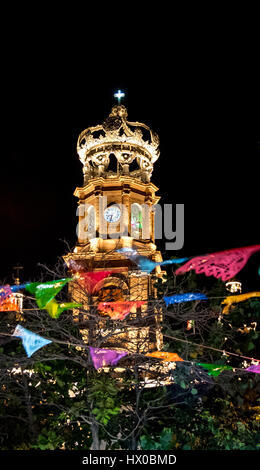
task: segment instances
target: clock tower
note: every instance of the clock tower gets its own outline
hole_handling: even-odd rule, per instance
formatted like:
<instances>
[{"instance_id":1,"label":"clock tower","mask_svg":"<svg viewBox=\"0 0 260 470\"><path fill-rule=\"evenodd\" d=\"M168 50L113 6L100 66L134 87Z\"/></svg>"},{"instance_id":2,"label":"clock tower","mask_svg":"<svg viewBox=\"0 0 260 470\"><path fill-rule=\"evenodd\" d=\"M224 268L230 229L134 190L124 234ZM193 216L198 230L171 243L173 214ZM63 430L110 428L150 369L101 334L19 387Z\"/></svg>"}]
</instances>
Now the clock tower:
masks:
<instances>
[{"instance_id":1,"label":"clock tower","mask_svg":"<svg viewBox=\"0 0 260 470\"><path fill-rule=\"evenodd\" d=\"M78 136L77 151L83 167L84 184L75 190L74 194L78 199L78 240L73 252L67 254L64 258L71 273L78 275L82 272L95 272L107 270L111 271L109 276L102 281L97 292L93 296L84 298L71 282L73 299L84 303L84 314L74 311L74 318L84 330L86 340L93 343L93 335L100 347L122 348L134 352L146 352L162 348L162 336L160 330L160 313L155 307L156 290L154 284L157 278L163 276L159 265L149 274L140 270L137 265L125 256L122 249L137 250L139 255L143 255L156 262L162 261L162 257L155 244L153 206L158 203L160 197L156 195L158 189L151 181L153 166L159 156L159 138L146 124L129 121L126 107L120 104L113 106L110 114L101 125L87 128ZM118 322L108 328L106 322L106 316L100 316L101 320L90 328L91 316L89 308L95 306L101 301L118 301L143 301L141 306L134 312L129 315L123 329L119 328ZM108 331L118 332L113 334L107 334Z\"/></svg>"}]
</instances>

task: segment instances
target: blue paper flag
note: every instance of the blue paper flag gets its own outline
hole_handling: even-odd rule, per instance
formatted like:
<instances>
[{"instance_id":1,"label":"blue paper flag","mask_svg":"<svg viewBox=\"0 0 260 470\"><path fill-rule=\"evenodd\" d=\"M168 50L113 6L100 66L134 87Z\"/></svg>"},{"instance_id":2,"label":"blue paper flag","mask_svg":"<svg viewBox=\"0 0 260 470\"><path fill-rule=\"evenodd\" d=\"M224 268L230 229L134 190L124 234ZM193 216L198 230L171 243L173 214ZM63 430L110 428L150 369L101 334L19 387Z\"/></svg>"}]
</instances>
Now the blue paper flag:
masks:
<instances>
[{"instance_id":1,"label":"blue paper flag","mask_svg":"<svg viewBox=\"0 0 260 470\"><path fill-rule=\"evenodd\" d=\"M123 254L136 255L138 254L136 250L132 248L124 247L125 248L117 249L116 251Z\"/></svg>"},{"instance_id":2,"label":"blue paper flag","mask_svg":"<svg viewBox=\"0 0 260 470\"><path fill-rule=\"evenodd\" d=\"M156 266L172 264L179 264L187 260L189 258L181 258L163 261L164 262L154 262L143 256L138 256L134 258L136 259L132 259L139 267L141 271L146 271L144 272L150 273Z\"/></svg>"},{"instance_id":3,"label":"blue paper flag","mask_svg":"<svg viewBox=\"0 0 260 470\"><path fill-rule=\"evenodd\" d=\"M155 262L144 256L140 255L138 255L137 251L132 249L133 248L123 248L116 251L123 253L126 257L132 261L137 264L140 270L149 274L155 267L160 265L175 264L180 264L188 260L190 258L179 258L168 260L161 262Z\"/></svg>"},{"instance_id":4,"label":"blue paper flag","mask_svg":"<svg viewBox=\"0 0 260 470\"><path fill-rule=\"evenodd\" d=\"M167 260L160 263L161 265L176 264L180 264L189 260L189 258L185 257L183 258L179 258Z\"/></svg>"},{"instance_id":5,"label":"blue paper flag","mask_svg":"<svg viewBox=\"0 0 260 470\"><path fill-rule=\"evenodd\" d=\"M206 300L208 299L206 295L199 293L185 293L183 294L177 294L170 296L164 296L163 298L167 307L169 305L172 304L179 303L196 300Z\"/></svg>"},{"instance_id":6,"label":"blue paper flag","mask_svg":"<svg viewBox=\"0 0 260 470\"><path fill-rule=\"evenodd\" d=\"M31 357L34 352L46 345L52 342L51 340L48 340L26 329L20 325L18 324L16 327L14 332L12 336L20 337L22 340L23 345L25 350L28 357Z\"/></svg>"},{"instance_id":7,"label":"blue paper flag","mask_svg":"<svg viewBox=\"0 0 260 470\"><path fill-rule=\"evenodd\" d=\"M140 270L144 272L150 273L159 263L154 262L150 260L146 257L139 255L140 256L136 256L136 258L131 260L133 261L137 264Z\"/></svg>"},{"instance_id":8,"label":"blue paper flag","mask_svg":"<svg viewBox=\"0 0 260 470\"><path fill-rule=\"evenodd\" d=\"M29 283L27 281L27 283L15 285L10 286L12 292L16 292L25 288L27 288L25 287L31 283Z\"/></svg>"}]
</instances>

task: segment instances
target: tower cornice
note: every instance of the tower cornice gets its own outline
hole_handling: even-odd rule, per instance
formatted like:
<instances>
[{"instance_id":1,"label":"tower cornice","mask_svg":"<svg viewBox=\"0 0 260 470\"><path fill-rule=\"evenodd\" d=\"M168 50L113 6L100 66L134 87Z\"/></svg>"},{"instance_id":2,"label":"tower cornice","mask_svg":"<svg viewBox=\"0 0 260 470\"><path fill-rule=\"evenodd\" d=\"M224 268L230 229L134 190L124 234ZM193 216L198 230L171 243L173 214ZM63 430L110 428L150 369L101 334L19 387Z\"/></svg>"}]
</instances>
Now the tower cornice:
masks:
<instances>
[{"instance_id":1,"label":"tower cornice","mask_svg":"<svg viewBox=\"0 0 260 470\"><path fill-rule=\"evenodd\" d=\"M158 190L158 187L151 182L147 183L142 182L133 178L129 176L120 175L114 178L108 179L101 177L92 178L87 184L81 187L77 187L74 192L74 196L78 197L80 201L81 200L95 193L98 189L101 193L104 191L114 191L119 190L124 191L127 187L127 192L134 192L145 195L149 195L154 201L153 204L157 204L160 199L160 196L155 196L155 194Z\"/></svg>"}]
</instances>

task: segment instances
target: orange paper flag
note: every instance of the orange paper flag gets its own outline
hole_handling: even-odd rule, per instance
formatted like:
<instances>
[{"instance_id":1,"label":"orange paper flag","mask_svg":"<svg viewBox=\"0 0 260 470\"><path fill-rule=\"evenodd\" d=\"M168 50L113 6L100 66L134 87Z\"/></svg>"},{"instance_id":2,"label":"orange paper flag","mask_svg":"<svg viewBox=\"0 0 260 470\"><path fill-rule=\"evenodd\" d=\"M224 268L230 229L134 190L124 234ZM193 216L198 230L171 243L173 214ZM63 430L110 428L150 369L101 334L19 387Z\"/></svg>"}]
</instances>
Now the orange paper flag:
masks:
<instances>
[{"instance_id":1,"label":"orange paper flag","mask_svg":"<svg viewBox=\"0 0 260 470\"><path fill-rule=\"evenodd\" d=\"M136 313L137 309L138 308L146 303L145 301L117 301L115 302L100 302L98 305L98 310L102 313L110 316L112 319L117 320L122 320L130 313Z\"/></svg>"},{"instance_id":2,"label":"orange paper flag","mask_svg":"<svg viewBox=\"0 0 260 470\"><path fill-rule=\"evenodd\" d=\"M2 312L9 311L19 311L19 307L14 296L11 296L4 300L5 301L0 302L0 311L4 311Z\"/></svg>"},{"instance_id":3,"label":"orange paper flag","mask_svg":"<svg viewBox=\"0 0 260 470\"><path fill-rule=\"evenodd\" d=\"M178 356L179 355L175 353L167 352L156 351L151 353L146 354L146 356L153 357L160 359L164 360L162 361L172 362L183 361L183 359Z\"/></svg>"},{"instance_id":4,"label":"orange paper flag","mask_svg":"<svg viewBox=\"0 0 260 470\"><path fill-rule=\"evenodd\" d=\"M250 298L256 297L260 297L260 292L252 292L248 293L231 296L226 297L222 303L223 304L225 304L225 306L222 313L227 314L229 313L231 305L235 303L238 303L246 300Z\"/></svg>"}]
</instances>

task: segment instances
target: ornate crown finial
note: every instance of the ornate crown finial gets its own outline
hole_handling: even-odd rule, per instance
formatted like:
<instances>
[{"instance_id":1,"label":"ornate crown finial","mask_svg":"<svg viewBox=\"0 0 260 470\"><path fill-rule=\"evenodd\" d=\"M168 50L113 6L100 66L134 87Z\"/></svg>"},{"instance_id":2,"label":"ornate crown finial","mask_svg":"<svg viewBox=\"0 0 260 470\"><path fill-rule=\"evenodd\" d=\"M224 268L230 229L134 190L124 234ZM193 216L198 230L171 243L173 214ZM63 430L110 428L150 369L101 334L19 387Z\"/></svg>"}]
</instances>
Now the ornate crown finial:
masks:
<instances>
[{"instance_id":1,"label":"ornate crown finial","mask_svg":"<svg viewBox=\"0 0 260 470\"><path fill-rule=\"evenodd\" d=\"M119 174L123 174L140 179L145 182L149 181L153 170L153 163L159 158L159 137L149 127L144 124L137 122L131 122L127 121L128 114L125 106L118 104L113 107L109 115L102 124L94 127L90 127L83 131L78 138L77 149L78 154L83 165L83 170L85 182L96 176L102 176L106 178L113 178ZM110 155L115 156L119 164L117 173L109 171ZM136 160L138 168L131 172L130 165Z\"/></svg>"},{"instance_id":2,"label":"ornate crown finial","mask_svg":"<svg viewBox=\"0 0 260 470\"><path fill-rule=\"evenodd\" d=\"M123 105L115 105L112 109L110 115L111 116L119 116L125 119L126 119L128 115L126 107Z\"/></svg>"}]
</instances>

